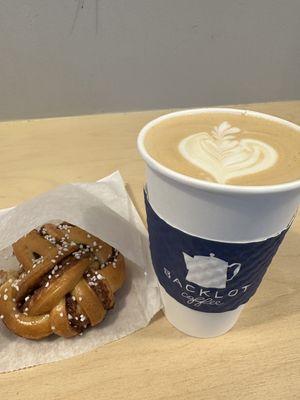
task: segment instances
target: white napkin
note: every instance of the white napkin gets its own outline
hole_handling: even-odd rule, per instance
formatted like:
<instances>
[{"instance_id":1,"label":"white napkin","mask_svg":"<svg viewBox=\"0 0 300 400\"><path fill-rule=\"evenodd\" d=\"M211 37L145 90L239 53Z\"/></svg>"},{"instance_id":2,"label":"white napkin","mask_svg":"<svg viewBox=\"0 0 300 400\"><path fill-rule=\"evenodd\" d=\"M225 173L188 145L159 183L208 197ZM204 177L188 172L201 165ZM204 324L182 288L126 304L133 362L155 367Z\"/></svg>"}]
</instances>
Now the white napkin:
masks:
<instances>
[{"instance_id":1,"label":"white napkin","mask_svg":"<svg viewBox=\"0 0 300 400\"><path fill-rule=\"evenodd\" d=\"M66 339L52 336L40 341L33 341L21 338L9 332L0 320L0 373L63 359L89 351L94 348L125 336L141 328L145 327L161 307L161 302L155 276L152 269L147 232L125 189L123 180L118 171L96 183L70 184L64 185L8 210L0 210L0 269L10 269L17 265L16 259L12 255L11 244L34 228L38 227L47 222L58 220L63 220L75 224L107 242L118 249L126 258L126 283L116 294L116 304L113 310L109 311L104 321L98 326L88 330L81 336L70 339Z\"/></svg>"}]
</instances>

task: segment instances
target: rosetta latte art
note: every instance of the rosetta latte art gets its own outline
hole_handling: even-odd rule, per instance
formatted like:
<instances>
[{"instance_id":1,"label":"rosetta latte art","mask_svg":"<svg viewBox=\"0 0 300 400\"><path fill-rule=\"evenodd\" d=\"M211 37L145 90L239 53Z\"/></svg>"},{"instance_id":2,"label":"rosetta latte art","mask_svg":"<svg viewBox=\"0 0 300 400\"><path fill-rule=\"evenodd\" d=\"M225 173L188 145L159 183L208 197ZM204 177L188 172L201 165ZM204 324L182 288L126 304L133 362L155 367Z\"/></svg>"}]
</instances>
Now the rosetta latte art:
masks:
<instances>
[{"instance_id":1,"label":"rosetta latte art","mask_svg":"<svg viewBox=\"0 0 300 400\"><path fill-rule=\"evenodd\" d=\"M239 139L237 136L241 131L238 127L232 127L227 121L223 121L219 126L215 126L211 133L203 132L194 134L182 140L179 144L179 150L183 157L190 162L213 176L218 183L225 183L230 179L260 172L271 167L276 163L278 156L276 151L269 145L261 141L253 139Z\"/></svg>"}]
</instances>

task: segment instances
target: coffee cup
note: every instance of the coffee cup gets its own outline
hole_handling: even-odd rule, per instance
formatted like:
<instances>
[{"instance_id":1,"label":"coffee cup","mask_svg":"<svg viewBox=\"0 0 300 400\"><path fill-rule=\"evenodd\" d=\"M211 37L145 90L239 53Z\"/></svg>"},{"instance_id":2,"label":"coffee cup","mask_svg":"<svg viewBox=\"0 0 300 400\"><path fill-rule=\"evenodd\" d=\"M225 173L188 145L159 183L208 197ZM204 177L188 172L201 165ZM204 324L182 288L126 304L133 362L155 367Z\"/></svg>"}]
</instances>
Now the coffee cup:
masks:
<instances>
[{"instance_id":1,"label":"coffee cup","mask_svg":"<svg viewBox=\"0 0 300 400\"><path fill-rule=\"evenodd\" d=\"M214 337L225 333L233 327L246 303L255 293L270 263L290 226L295 215L300 201L300 179L278 184L249 186L225 184L195 178L170 169L159 162L150 154L145 145L145 139L150 130L165 121L182 116L221 112L231 115L245 114L290 127L300 133L299 127L291 122L268 115L251 111L222 108L210 108L180 111L162 116L148 123L141 131L138 138L138 148L146 164L145 200L152 260L160 289L166 317L175 327L187 334L198 337Z\"/></svg>"}]
</instances>

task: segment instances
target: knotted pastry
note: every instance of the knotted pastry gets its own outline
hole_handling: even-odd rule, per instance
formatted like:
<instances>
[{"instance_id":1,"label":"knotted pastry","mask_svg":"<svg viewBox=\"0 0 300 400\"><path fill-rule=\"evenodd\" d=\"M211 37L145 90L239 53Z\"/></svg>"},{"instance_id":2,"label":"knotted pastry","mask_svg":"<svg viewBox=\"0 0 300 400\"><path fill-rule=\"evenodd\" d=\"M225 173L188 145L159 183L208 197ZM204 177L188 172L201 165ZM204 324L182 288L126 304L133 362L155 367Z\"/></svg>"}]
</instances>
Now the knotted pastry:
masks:
<instances>
[{"instance_id":1,"label":"knotted pastry","mask_svg":"<svg viewBox=\"0 0 300 400\"><path fill-rule=\"evenodd\" d=\"M8 275L6 282L0 286L0 316L7 327L17 335L31 339L40 339L53 333L65 337L72 337L82 333L88 326L95 326L103 320L107 311L113 307L115 302L114 293L123 285L125 274L124 258L119 252L98 238L77 227L67 223L63 223L57 226L53 224L46 224L39 230L33 230L13 244L13 251L20 264L20 270L17 276Z\"/></svg>"}]
</instances>

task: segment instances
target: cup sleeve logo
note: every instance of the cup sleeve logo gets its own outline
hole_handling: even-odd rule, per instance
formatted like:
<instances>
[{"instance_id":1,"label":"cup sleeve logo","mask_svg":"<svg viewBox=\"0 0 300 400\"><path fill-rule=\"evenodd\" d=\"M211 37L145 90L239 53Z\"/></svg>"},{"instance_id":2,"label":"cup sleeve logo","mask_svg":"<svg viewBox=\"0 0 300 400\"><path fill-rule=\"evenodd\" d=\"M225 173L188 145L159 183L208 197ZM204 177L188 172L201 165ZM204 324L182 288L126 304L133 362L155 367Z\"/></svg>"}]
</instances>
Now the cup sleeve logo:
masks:
<instances>
[{"instance_id":1,"label":"cup sleeve logo","mask_svg":"<svg viewBox=\"0 0 300 400\"><path fill-rule=\"evenodd\" d=\"M233 263L230 265L225 261L216 257L212 252L208 257L204 256L196 256L192 257L184 253L183 254L186 266L188 272L186 278L186 280L203 287L210 288L217 288L222 289L226 287L227 281L231 281L238 273L241 267L241 263ZM232 269L233 270L232 274L230 278L228 278L228 271Z\"/></svg>"},{"instance_id":2,"label":"cup sleeve logo","mask_svg":"<svg viewBox=\"0 0 300 400\"><path fill-rule=\"evenodd\" d=\"M187 307L199 311L215 313L233 310L245 303L254 295L287 231L290 225L276 236L271 237L262 241L246 243L228 243L209 240L188 234L170 225L156 214L152 208L145 193L145 199L150 246L152 261L156 275L161 285L171 297Z\"/></svg>"}]
</instances>

